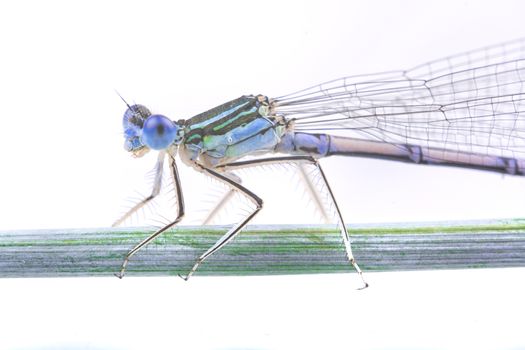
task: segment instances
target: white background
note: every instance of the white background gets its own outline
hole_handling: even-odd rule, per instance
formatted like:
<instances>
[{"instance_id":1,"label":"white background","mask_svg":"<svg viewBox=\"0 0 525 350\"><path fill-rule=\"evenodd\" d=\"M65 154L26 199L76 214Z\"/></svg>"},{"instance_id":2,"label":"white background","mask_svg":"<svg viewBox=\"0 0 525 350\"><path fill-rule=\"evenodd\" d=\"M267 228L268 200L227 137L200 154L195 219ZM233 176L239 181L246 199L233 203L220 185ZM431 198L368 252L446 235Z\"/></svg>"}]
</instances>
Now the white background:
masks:
<instances>
[{"instance_id":1,"label":"white background","mask_svg":"<svg viewBox=\"0 0 525 350\"><path fill-rule=\"evenodd\" d=\"M123 202L154 164L154 155L136 161L122 149L121 117L125 107L113 90L117 90L126 98L175 119L186 118L246 93L277 96L340 76L408 68L432 59L524 36L523 7L519 1L384 1L370 2L336 1L302 2L195 2L180 4L165 2L35 2L0 3L0 89L1 115L0 230L41 228L109 226L118 216ZM171 279L126 279L0 280L0 349L65 348L93 349L186 348L241 349L306 348L348 348L357 345L362 348L525 348L525 341L517 333L523 310L523 269L417 273L369 274L373 287L364 292L353 292L354 275L212 279L199 277L187 284ZM368 160L332 158L323 162L348 223L525 217L523 178L465 170L445 169ZM267 203L256 223L303 223L308 216L298 203L300 197L280 175L269 172L244 179ZM209 184L185 169L180 169L189 213L199 209L199 192Z\"/></svg>"}]
</instances>

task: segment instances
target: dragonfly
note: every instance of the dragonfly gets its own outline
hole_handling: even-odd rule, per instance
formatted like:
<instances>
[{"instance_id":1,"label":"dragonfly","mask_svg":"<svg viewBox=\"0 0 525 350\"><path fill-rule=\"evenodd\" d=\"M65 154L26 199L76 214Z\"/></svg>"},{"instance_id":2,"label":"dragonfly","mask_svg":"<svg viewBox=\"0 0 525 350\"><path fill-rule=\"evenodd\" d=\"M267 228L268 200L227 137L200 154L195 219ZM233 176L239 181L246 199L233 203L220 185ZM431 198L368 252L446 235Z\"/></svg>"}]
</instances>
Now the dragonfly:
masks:
<instances>
[{"instance_id":1,"label":"dragonfly","mask_svg":"<svg viewBox=\"0 0 525 350\"><path fill-rule=\"evenodd\" d=\"M134 246L125 256L118 277L122 279L131 257L161 234L179 223L185 215L184 200L176 160L226 185L231 193L239 193L253 203L254 208L197 259L184 279L188 280L205 260L235 238L263 207L263 200L254 192L244 186L236 172L242 169L272 164L289 164L313 167L326 191L335 213L348 261L361 278L365 289L368 285L353 254L350 237L334 194L320 163L321 158L332 156L364 157L419 164L460 167L521 176L525 175L525 39L520 39L431 61L407 70L345 77L327 82L283 96L272 98L262 94L245 95L185 120L173 120L161 114L155 114L142 104L128 105L123 117L125 150L138 158L150 151L159 151L151 194L136 204L114 224L119 225L157 196L162 186L163 163L167 160L177 199L177 217ZM311 182L308 187L316 188Z\"/></svg>"}]
</instances>

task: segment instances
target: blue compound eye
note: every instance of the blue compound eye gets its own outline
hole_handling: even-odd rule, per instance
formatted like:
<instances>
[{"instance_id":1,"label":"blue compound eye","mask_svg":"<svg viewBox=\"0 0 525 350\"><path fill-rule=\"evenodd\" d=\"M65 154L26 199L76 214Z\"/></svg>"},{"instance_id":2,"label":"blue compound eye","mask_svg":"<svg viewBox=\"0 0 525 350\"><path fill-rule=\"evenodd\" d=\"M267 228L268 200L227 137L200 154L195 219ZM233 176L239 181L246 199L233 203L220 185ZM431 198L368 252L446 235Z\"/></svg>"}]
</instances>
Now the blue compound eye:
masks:
<instances>
[{"instance_id":1,"label":"blue compound eye","mask_svg":"<svg viewBox=\"0 0 525 350\"><path fill-rule=\"evenodd\" d=\"M166 149L169 146L175 141L179 128L175 123L163 115L156 114L150 116L145 120L142 131L142 142L151 149L158 150Z\"/></svg>"}]
</instances>

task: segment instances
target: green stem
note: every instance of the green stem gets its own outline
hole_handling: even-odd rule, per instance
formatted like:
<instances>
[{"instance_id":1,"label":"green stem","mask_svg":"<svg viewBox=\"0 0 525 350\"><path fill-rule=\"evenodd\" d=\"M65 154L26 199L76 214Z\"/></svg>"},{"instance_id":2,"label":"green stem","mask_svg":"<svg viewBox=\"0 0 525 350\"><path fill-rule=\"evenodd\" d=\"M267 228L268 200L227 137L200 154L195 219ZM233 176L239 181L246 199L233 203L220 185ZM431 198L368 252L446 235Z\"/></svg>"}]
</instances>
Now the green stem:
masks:
<instances>
[{"instance_id":1,"label":"green stem","mask_svg":"<svg viewBox=\"0 0 525 350\"><path fill-rule=\"evenodd\" d=\"M427 269L525 266L525 220L508 220L466 224L447 224L416 226L403 224L385 227L362 227L349 230L356 259L364 271L418 270ZM0 277L109 276L118 271L127 251L152 232L141 229L75 229L71 230L51 230L0 232ZM257 275L343 272L353 271L347 261L339 232L331 227L273 226L247 228L236 239L203 263L195 275ZM187 273L199 255L212 245L225 232L225 228L211 227L190 228L181 227L162 235L152 243L132 257L128 266L127 274L132 276L145 275L173 275Z\"/></svg>"}]
</instances>

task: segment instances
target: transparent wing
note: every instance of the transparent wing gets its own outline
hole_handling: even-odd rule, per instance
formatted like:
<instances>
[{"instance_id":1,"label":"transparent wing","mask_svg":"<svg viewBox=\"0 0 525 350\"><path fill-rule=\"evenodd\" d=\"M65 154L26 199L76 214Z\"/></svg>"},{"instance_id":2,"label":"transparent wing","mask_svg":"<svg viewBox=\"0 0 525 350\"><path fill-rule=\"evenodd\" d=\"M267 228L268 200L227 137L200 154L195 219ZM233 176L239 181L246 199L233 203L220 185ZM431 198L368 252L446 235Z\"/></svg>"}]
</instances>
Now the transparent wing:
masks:
<instances>
[{"instance_id":1,"label":"transparent wing","mask_svg":"<svg viewBox=\"0 0 525 350\"><path fill-rule=\"evenodd\" d=\"M395 144L402 143L471 153L523 158L525 151L525 38L515 41L468 52L423 64L408 70L368 75L346 77L328 82L284 96L272 99L273 113L295 119L295 130L310 132L328 132L359 139L372 140Z\"/></svg>"}]
</instances>

